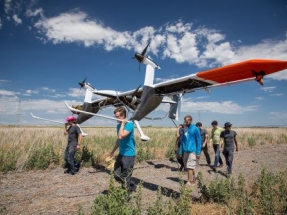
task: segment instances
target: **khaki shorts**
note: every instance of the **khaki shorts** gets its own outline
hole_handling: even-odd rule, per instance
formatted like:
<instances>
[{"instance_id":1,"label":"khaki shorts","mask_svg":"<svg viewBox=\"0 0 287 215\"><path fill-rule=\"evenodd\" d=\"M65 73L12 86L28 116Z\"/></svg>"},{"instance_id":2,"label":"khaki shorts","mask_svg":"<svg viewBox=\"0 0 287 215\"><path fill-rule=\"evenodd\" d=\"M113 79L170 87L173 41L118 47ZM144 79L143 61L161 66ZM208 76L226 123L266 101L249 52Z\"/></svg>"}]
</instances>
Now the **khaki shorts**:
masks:
<instances>
[{"instance_id":1,"label":"khaki shorts","mask_svg":"<svg viewBox=\"0 0 287 215\"><path fill-rule=\"evenodd\" d=\"M194 153L188 153L184 152L183 157L183 161L186 169L195 169L196 165L196 154Z\"/></svg>"}]
</instances>

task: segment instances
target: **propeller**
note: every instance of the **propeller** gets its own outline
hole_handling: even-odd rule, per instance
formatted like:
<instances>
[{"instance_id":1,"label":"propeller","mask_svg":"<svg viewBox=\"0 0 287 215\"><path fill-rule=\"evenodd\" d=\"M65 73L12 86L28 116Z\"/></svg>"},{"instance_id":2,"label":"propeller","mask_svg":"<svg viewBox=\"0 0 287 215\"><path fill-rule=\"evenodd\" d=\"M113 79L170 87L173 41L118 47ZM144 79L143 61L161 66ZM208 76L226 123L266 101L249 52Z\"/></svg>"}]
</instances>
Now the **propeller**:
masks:
<instances>
[{"instance_id":1,"label":"propeller","mask_svg":"<svg viewBox=\"0 0 287 215\"><path fill-rule=\"evenodd\" d=\"M86 82L85 82L87 78L87 76L82 82L78 82L78 83L80 86L80 90L84 87Z\"/></svg>"},{"instance_id":2,"label":"propeller","mask_svg":"<svg viewBox=\"0 0 287 215\"><path fill-rule=\"evenodd\" d=\"M140 64L144 61L146 52L148 48L148 47L150 44L150 42L149 42L146 47L145 47L141 53L136 53L132 59L136 59L139 63L139 73L140 71Z\"/></svg>"}]
</instances>

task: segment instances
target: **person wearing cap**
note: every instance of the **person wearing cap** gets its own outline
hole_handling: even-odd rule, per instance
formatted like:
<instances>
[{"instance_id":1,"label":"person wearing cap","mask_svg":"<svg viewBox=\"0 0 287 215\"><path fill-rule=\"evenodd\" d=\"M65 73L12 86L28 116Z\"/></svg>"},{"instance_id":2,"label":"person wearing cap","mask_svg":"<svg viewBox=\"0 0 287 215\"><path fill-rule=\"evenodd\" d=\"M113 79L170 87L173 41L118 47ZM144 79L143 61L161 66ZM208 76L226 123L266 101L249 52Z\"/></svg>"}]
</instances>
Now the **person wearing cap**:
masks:
<instances>
[{"instance_id":1,"label":"person wearing cap","mask_svg":"<svg viewBox=\"0 0 287 215\"><path fill-rule=\"evenodd\" d=\"M208 141L208 133L206 129L202 127L202 123L201 122L197 122L196 125L200 130L202 143L201 151L203 151L206 159L207 165L210 166L211 162L210 156L208 152L207 139ZM197 161L197 164L199 164L199 158Z\"/></svg>"},{"instance_id":2,"label":"person wearing cap","mask_svg":"<svg viewBox=\"0 0 287 215\"><path fill-rule=\"evenodd\" d=\"M65 124L65 129L64 134L67 135L68 135L68 143L65 152L65 160L67 164L68 168L65 172L66 173L73 175L76 173L75 162L75 158L74 158L76 150L79 150L82 140L82 134L81 130L77 124L76 125L76 121L77 119L73 116L69 116L66 118L67 126Z\"/></svg>"},{"instance_id":3,"label":"person wearing cap","mask_svg":"<svg viewBox=\"0 0 287 215\"><path fill-rule=\"evenodd\" d=\"M218 126L218 123L215 119L211 124L213 128L212 127L211 134L210 143L213 144L214 151L215 153L215 157L213 169L216 173L217 171L217 167L221 167L223 166L223 162L221 157L220 154L220 147L219 143L220 139L220 135L221 133L224 129ZM219 162L219 166L218 164Z\"/></svg>"},{"instance_id":4,"label":"person wearing cap","mask_svg":"<svg viewBox=\"0 0 287 215\"><path fill-rule=\"evenodd\" d=\"M188 187L196 182L195 171L197 157L199 157L201 152L201 146L202 144L200 132L199 128L192 124L192 116L188 115L184 117L184 126L182 129L178 128L177 137L181 137L180 141L181 141L180 147L179 150L179 154L184 157L183 158L184 164L188 174L188 177L187 182L185 186Z\"/></svg>"},{"instance_id":5,"label":"person wearing cap","mask_svg":"<svg viewBox=\"0 0 287 215\"><path fill-rule=\"evenodd\" d=\"M127 194L136 190L136 185L131 179L134 165L135 161L136 151L136 144L134 136L134 124L126 119L126 109L123 107L119 107L114 110L114 114L115 118L119 119L117 126L117 139L114 147L111 153L110 152L110 157L113 157L116 150L119 148L119 153L116 159L114 166L114 173L115 179L121 183L123 188L127 190Z\"/></svg>"},{"instance_id":6,"label":"person wearing cap","mask_svg":"<svg viewBox=\"0 0 287 215\"><path fill-rule=\"evenodd\" d=\"M233 161L234 145L237 152L238 150L238 146L236 137L237 135L237 133L231 129L232 124L230 122L226 122L224 125L225 130L221 132L220 137L220 143L221 149L223 146L223 154L225 158L227 167L227 176L230 176L232 173L232 165Z\"/></svg>"}]
</instances>

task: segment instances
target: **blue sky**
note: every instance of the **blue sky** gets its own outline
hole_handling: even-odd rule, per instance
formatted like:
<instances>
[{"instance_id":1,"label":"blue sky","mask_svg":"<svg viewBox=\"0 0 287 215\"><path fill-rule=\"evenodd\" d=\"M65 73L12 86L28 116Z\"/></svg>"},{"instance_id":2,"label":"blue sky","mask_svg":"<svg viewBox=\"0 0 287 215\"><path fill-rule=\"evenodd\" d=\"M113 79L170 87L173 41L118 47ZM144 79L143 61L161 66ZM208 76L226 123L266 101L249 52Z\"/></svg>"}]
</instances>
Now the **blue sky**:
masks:
<instances>
[{"instance_id":1,"label":"blue sky","mask_svg":"<svg viewBox=\"0 0 287 215\"><path fill-rule=\"evenodd\" d=\"M99 90L111 90L124 91L137 88L144 80L144 67L139 71L137 62L131 59L136 52L141 52L150 39L151 43L147 54L162 68L155 73L155 82L179 77L217 67L255 58L287 60L287 2L283 0L255 0L251 1L219 0L184 1L180 0L170 4L164 1L90 0L71 0L27 1L1 0L0 15L0 124L43 125L54 125L53 124L31 118L30 112L40 117L62 121L71 113L64 105L64 100L71 104L82 103L85 91L79 89L78 82L87 77L87 81ZM204 126L209 126L211 121L215 119L222 125L228 120L235 126L254 126L287 125L287 70L274 75L266 76L263 88L255 81L224 87L212 88L210 94L203 91L186 94L183 100L180 118L190 113L196 122L200 120ZM94 117L82 125L109 126L115 125L114 121ZM142 120L140 125L174 126L167 117L159 121ZM164 117L169 106L161 105L157 110L151 113L150 117ZM99 113L111 116L113 108L106 108Z\"/></svg>"}]
</instances>

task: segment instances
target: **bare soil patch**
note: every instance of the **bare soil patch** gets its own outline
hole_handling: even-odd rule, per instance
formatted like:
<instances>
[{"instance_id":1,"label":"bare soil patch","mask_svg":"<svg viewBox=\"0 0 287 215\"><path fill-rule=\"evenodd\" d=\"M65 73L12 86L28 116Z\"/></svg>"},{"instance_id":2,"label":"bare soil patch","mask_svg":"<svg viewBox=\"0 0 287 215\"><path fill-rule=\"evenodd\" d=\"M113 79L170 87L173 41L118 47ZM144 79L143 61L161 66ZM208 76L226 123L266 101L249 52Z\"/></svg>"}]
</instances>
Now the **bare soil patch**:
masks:
<instances>
[{"instance_id":1,"label":"bare soil patch","mask_svg":"<svg viewBox=\"0 0 287 215\"><path fill-rule=\"evenodd\" d=\"M82 168L79 173L73 176L65 174L62 168L49 169L44 171L34 171L12 172L5 174L0 174L0 214L78 214L79 208L86 214L90 214L90 208L96 196L107 191L109 182L110 174L103 168ZM136 164L133 176L135 181L143 181L143 196L142 201L143 209L154 204L159 186L166 190L165 198L169 198L170 193L179 194L180 191L179 178L186 179L186 174L177 172L177 163L166 160L157 160ZM233 177L237 178L240 173L244 175L246 182L251 184L260 174L264 165L268 170L276 173L287 168L287 144L278 144L276 145L265 145L254 148L236 152L234 156ZM222 167L219 174L212 174L205 161L203 154L196 172L201 171L205 180L211 180L216 177L225 178L226 166ZM199 196L196 185L193 190L193 196ZM214 160L214 155L210 148L211 159Z\"/></svg>"}]
</instances>

